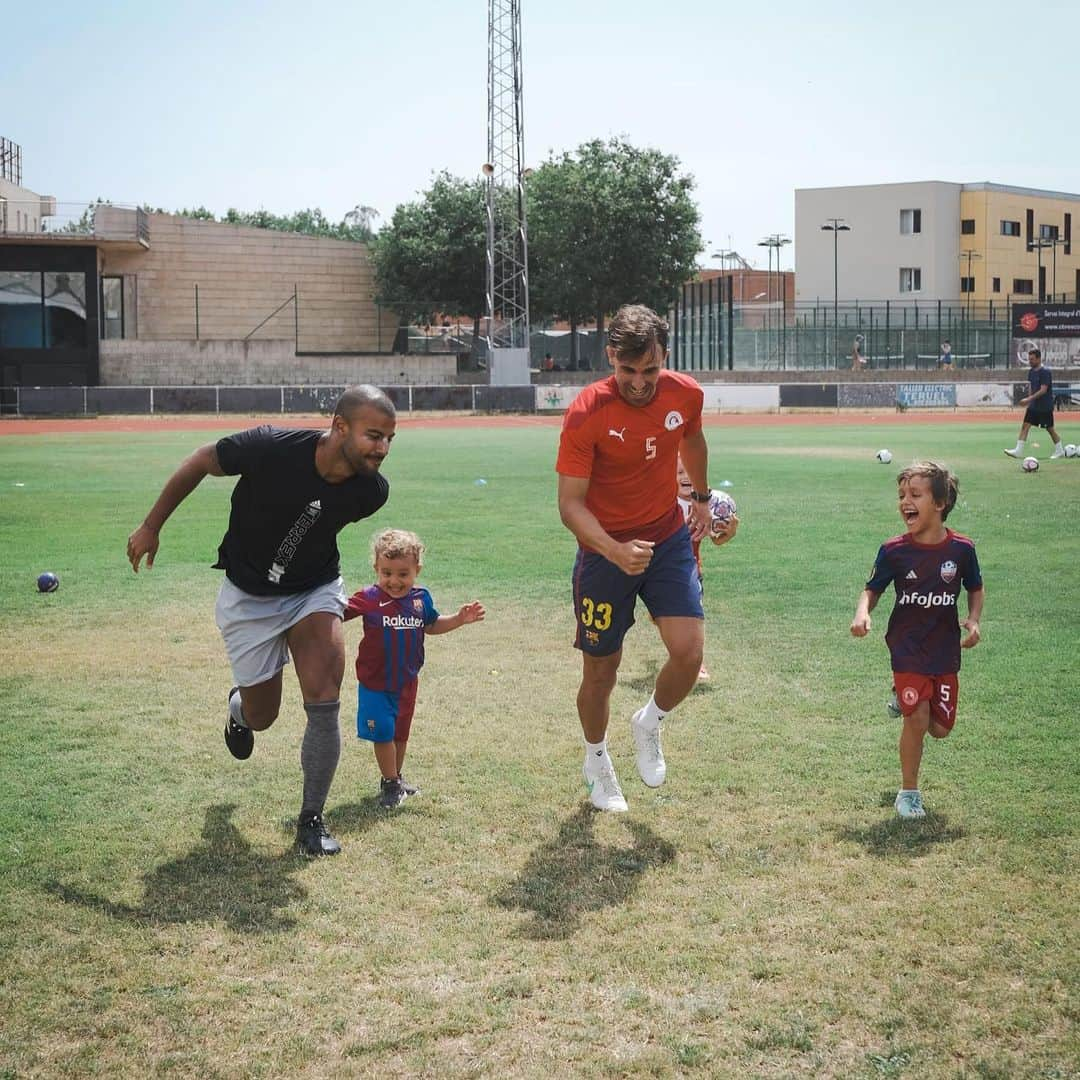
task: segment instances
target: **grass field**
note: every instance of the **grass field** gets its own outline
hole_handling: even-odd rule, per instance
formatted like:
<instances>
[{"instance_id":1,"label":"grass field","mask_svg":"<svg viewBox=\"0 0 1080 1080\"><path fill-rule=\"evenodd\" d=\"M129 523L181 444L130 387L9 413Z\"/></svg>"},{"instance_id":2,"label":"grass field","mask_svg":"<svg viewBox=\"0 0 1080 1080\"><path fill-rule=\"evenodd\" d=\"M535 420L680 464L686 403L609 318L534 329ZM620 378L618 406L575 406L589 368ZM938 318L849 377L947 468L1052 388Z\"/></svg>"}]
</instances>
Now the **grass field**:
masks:
<instances>
[{"instance_id":1,"label":"grass field","mask_svg":"<svg viewBox=\"0 0 1080 1080\"><path fill-rule=\"evenodd\" d=\"M557 520L552 467L558 429L407 428L385 465L393 490L387 509L340 538L347 584L367 584L370 532L391 523L417 529L430 545L423 579L444 611L480 598L488 620L429 642L407 772L424 792L393 815L376 808L377 776L369 747L349 737L354 685L346 671L343 755L327 811L343 855L309 863L293 853L302 712L291 672L283 715L245 764L230 759L220 738L229 673L211 610L220 576L209 568L226 521L230 481L206 481L167 524L156 568L133 576L123 545L178 459L209 436L191 432L4 437L0 449L0 1076L391 1076L1074 1077L1078 1075L1077 761L1080 461L1047 462L1030 477L1000 453L1015 429L942 420L940 424L709 428L713 484L730 479L743 521L735 543L706 551L707 660L713 673L671 717L667 729L668 784L651 792L635 779L627 717L649 694L662 649L643 613L628 642L609 737L632 812L596 816L584 800L569 589L573 541ZM964 655L958 725L951 739L928 746L922 774L928 819L905 824L894 818L898 725L884 716L890 678L883 633L892 597L879 607L870 639L852 640L847 626L880 541L901 531L893 477L914 456L936 456L959 472L962 495L949 525L975 538L988 590L980 646ZM59 592L39 596L33 581L46 568L61 575ZM879 445L893 449L892 467L874 462Z\"/></svg>"}]
</instances>

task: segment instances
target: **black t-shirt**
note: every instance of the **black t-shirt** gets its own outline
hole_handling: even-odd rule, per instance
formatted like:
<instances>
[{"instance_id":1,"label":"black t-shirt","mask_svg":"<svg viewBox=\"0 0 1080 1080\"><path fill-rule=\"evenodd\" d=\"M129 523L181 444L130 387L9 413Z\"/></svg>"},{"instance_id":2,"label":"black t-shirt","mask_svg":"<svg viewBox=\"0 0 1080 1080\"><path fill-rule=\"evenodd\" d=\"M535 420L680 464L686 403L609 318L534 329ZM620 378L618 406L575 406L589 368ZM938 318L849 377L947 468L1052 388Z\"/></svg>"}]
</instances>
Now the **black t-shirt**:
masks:
<instances>
[{"instance_id":1,"label":"black t-shirt","mask_svg":"<svg viewBox=\"0 0 1080 1080\"><path fill-rule=\"evenodd\" d=\"M390 486L384 476L357 474L339 483L329 483L316 470L315 453L322 432L310 430L286 430L264 425L222 438L216 445L218 460L226 475L241 475L232 494L229 527L220 545L215 568L222 569L234 584L249 594L265 596L299 593L333 581L339 574L340 558L335 536L347 524L372 515L387 501Z\"/></svg>"},{"instance_id":2,"label":"black t-shirt","mask_svg":"<svg viewBox=\"0 0 1080 1080\"><path fill-rule=\"evenodd\" d=\"M1052 374L1045 366L1041 365L1036 368L1029 369L1028 376L1029 385L1031 394L1037 393L1041 386L1046 386L1046 392L1028 406L1035 412L1053 412Z\"/></svg>"}]
</instances>

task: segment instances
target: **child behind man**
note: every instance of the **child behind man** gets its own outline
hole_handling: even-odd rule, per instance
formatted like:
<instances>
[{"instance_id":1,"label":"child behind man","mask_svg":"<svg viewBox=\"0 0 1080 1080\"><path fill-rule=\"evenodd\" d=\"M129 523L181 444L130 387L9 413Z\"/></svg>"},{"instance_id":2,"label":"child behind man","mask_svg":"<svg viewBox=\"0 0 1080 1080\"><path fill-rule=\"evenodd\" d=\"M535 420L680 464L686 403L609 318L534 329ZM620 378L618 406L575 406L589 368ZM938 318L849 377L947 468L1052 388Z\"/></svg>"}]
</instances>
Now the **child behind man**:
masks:
<instances>
[{"instance_id":1,"label":"child behind man","mask_svg":"<svg viewBox=\"0 0 1080 1080\"><path fill-rule=\"evenodd\" d=\"M454 616L440 616L427 589L414 585L421 570L424 545L416 533L390 528L373 537L372 551L376 583L357 592L349 599L343 619L363 618L364 632L357 651L356 672L358 683L357 737L372 742L381 777L379 805L390 810L419 791L405 783L401 772L411 728L420 670L424 662L424 642L426 634L441 634L484 619L485 610L479 602L464 604Z\"/></svg>"},{"instance_id":2,"label":"child behind man","mask_svg":"<svg viewBox=\"0 0 1080 1080\"><path fill-rule=\"evenodd\" d=\"M690 478L684 466L680 455L677 460L677 500L685 521L689 522L692 503L691 499L692 485ZM714 522L709 535L715 545L721 545L733 538L737 530L739 522L737 515L733 515L724 520ZM701 540L692 540L692 547L697 569L699 587L703 594L703 570L700 552ZM703 660L698 677L699 681L706 681L711 678Z\"/></svg>"},{"instance_id":3,"label":"child behind man","mask_svg":"<svg viewBox=\"0 0 1080 1080\"><path fill-rule=\"evenodd\" d=\"M905 818L925 817L918 780L925 735L943 739L950 733L956 719L960 649L973 647L980 639L979 623L984 601L983 583L973 541L948 529L944 524L957 499L958 481L947 469L933 462L921 462L906 468L898 476L899 512L909 531L885 542L879 549L871 576L860 597L850 630L855 637L865 637L871 627L870 613L891 581L895 585L896 599L885 638L890 651L896 696L904 721L899 743L902 783L895 802L896 813ZM962 586L967 589L968 617L961 623L968 633L962 641L956 603Z\"/></svg>"}]
</instances>

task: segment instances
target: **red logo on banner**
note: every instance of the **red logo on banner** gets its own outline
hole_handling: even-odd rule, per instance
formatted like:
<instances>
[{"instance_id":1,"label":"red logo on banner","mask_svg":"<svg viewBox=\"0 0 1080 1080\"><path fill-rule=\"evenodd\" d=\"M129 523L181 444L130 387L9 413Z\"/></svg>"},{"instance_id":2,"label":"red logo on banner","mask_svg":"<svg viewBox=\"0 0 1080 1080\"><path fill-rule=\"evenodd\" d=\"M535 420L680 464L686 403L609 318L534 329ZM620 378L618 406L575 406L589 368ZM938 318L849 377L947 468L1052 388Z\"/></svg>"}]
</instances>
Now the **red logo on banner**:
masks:
<instances>
[{"instance_id":1,"label":"red logo on banner","mask_svg":"<svg viewBox=\"0 0 1080 1080\"><path fill-rule=\"evenodd\" d=\"M1028 333L1033 333L1038 329L1039 323L1038 315L1029 312L1021 316L1019 320L1020 325L1023 330Z\"/></svg>"}]
</instances>

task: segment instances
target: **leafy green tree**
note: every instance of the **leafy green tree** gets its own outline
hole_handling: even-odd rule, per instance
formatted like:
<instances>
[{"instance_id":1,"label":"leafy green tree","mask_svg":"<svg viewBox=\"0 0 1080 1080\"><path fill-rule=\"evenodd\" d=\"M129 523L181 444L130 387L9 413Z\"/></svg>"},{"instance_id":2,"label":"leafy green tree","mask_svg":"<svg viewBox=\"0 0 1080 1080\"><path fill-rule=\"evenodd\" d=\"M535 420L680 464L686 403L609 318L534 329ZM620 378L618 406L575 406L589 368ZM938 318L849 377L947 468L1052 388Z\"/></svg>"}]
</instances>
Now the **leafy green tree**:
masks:
<instances>
[{"instance_id":1,"label":"leafy green tree","mask_svg":"<svg viewBox=\"0 0 1080 1080\"><path fill-rule=\"evenodd\" d=\"M474 341L479 335L479 320L486 312L486 210L484 180L463 180L444 171L435 176L430 188L416 201L399 205L387 225L379 232L372 250L380 300L396 309L405 319L430 318L437 312L471 316L474 321Z\"/></svg>"},{"instance_id":2,"label":"leafy green tree","mask_svg":"<svg viewBox=\"0 0 1080 1080\"><path fill-rule=\"evenodd\" d=\"M680 173L679 159L651 148L639 149L618 138L607 141L593 140L540 165L528 181L528 216L531 306L537 314L552 314L569 321L573 330L586 319L595 318L599 332L597 362L603 362L599 349L605 318L625 303L643 303L663 313L674 300L681 285L693 276L702 244L698 230L699 214L692 197L693 177ZM577 337L574 333L572 347L576 355Z\"/></svg>"}]
</instances>

